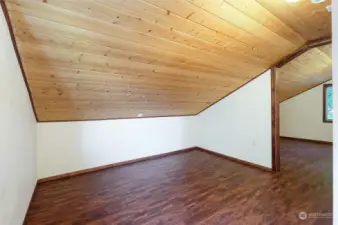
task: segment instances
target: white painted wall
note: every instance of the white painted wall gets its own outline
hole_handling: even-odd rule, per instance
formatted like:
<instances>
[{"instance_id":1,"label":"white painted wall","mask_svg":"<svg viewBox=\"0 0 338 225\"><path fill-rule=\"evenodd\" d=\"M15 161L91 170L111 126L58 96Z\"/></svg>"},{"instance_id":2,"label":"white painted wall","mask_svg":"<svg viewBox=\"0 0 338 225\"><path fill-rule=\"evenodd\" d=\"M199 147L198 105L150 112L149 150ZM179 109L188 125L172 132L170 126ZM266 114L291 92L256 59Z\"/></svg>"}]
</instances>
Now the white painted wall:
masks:
<instances>
[{"instance_id":1,"label":"white painted wall","mask_svg":"<svg viewBox=\"0 0 338 225\"><path fill-rule=\"evenodd\" d=\"M28 93L17 61L10 37L5 19L2 11L0 8L0 225L21 225L23 221L27 209L36 183L36 121L31 106Z\"/></svg>"},{"instance_id":2,"label":"white painted wall","mask_svg":"<svg viewBox=\"0 0 338 225\"><path fill-rule=\"evenodd\" d=\"M323 85L321 85L283 102L280 105L280 136L299 138L314 140L326 141L333 142L333 128L332 123L323 123ZM331 81L326 83L332 83Z\"/></svg>"},{"instance_id":3,"label":"white painted wall","mask_svg":"<svg viewBox=\"0 0 338 225\"><path fill-rule=\"evenodd\" d=\"M271 137L272 133L271 118L271 72L268 71L259 77L211 107L196 117L197 119L199 133L196 139L198 141L196 145L219 153L260 165L270 168L272 167L272 142Z\"/></svg>"},{"instance_id":4,"label":"white painted wall","mask_svg":"<svg viewBox=\"0 0 338 225\"><path fill-rule=\"evenodd\" d=\"M186 148L196 146L193 137L193 133L190 128L194 122L195 117L171 117L153 118L131 119L95 121L73 122L47 123L38 123L38 177L42 178L65 173L120 162L155 155Z\"/></svg>"},{"instance_id":5,"label":"white painted wall","mask_svg":"<svg viewBox=\"0 0 338 225\"><path fill-rule=\"evenodd\" d=\"M334 175L333 184L333 192L334 196L333 209L333 224L338 225L338 169L338 116L337 109L334 109L334 118L333 122L334 126L334 138L333 149L334 147L333 156L333 177ZM332 29L333 33L333 64L332 62L333 68L333 90L338 90L338 1L332 1L333 7ZM338 106L338 91L333 91L334 99L334 107Z\"/></svg>"},{"instance_id":6,"label":"white painted wall","mask_svg":"<svg viewBox=\"0 0 338 225\"><path fill-rule=\"evenodd\" d=\"M38 177L43 178L56 175L100 166L164 153L194 146L198 146L230 156L271 168L272 164L271 145L271 79L269 71L234 93L197 116L112 120L51 123L38 123Z\"/></svg>"}]
</instances>

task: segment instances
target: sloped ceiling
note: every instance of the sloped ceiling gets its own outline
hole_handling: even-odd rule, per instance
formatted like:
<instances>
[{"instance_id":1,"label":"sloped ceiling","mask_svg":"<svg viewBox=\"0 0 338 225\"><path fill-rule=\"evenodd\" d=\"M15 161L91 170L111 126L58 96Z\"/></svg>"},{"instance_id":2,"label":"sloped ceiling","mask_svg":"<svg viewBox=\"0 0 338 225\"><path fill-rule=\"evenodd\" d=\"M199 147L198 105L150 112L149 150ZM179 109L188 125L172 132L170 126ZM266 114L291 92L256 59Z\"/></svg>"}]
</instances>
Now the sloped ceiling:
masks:
<instances>
[{"instance_id":1,"label":"sloped ceiling","mask_svg":"<svg viewBox=\"0 0 338 225\"><path fill-rule=\"evenodd\" d=\"M285 56L303 46L305 42L331 35L331 15L324 8L330 1L320 4L311 4L310 0L301 0L295 4L282 0L80 0L6 0L6 4L25 71L37 116L39 121L62 121L118 118L162 116L187 115L196 114L261 73Z\"/></svg>"},{"instance_id":2,"label":"sloped ceiling","mask_svg":"<svg viewBox=\"0 0 338 225\"><path fill-rule=\"evenodd\" d=\"M277 70L279 80L278 81L278 85L280 102L293 97L301 93L327 81L332 79L332 45L330 44L310 49L283 66Z\"/></svg>"}]
</instances>

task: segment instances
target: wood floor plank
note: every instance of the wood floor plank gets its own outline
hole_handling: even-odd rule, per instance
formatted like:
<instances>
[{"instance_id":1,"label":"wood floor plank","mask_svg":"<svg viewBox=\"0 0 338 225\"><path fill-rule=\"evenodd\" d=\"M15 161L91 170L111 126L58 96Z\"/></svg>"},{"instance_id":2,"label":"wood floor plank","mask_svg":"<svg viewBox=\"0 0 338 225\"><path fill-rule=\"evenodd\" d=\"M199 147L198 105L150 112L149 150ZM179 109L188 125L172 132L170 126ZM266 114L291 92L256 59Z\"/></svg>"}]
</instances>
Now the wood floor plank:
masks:
<instances>
[{"instance_id":1,"label":"wood floor plank","mask_svg":"<svg viewBox=\"0 0 338 225\"><path fill-rule=\"evenodd\" d=\"M298 141L281 139L281 174L275 174L269 173L255 169L196 150L158 159L100 171L65 179L38 184L36 191L26 218L26 225L47 224L89 224L93 225L106 224L123 225L127 224L148 225L160 224L171 225L179 225L270 224L278 225L293 224L332 224L332 218L308 218L302 222L298 217L298 212L317 213L332 213L332 146Z\"/></svg>"}]
</instances>

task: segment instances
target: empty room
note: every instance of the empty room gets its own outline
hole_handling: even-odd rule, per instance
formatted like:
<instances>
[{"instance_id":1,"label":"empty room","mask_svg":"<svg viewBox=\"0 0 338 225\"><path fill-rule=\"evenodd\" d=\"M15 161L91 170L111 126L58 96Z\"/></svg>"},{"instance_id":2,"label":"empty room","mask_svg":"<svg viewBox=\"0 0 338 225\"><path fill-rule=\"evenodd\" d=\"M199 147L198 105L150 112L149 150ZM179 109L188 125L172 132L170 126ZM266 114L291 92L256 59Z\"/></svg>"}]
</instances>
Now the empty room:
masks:
<instances>
[{"instance_id":1,"label":"empty room","mask_svg":"<svg viewBox=\"0 0 338 225\"><path fill-rule=\"evenodd\" d=\"M334 188L335 146L337 133L334 109L338 99L335 95L338 52L338 21L333 0L32 0L0 0L0 225L128 225L171 225L334 224Z\"/></svg>"}]
</instances>

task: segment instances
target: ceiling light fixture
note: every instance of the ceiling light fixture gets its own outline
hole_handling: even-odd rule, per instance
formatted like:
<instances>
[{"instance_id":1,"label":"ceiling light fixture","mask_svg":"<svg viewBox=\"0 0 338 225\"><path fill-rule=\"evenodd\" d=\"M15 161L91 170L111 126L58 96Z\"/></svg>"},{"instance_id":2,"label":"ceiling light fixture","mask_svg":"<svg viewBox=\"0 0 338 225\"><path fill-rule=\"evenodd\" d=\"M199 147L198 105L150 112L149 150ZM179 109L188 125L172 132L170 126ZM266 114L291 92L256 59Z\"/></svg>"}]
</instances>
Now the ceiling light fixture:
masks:
<instances>
[{"instance_id":1,"label":"ceiling light fixture","mask_svg":"<svg viewBox=\"0 0 338 225\"><path fill-rule=\"evenodd\" d=\"M139 113L138 112L137 117L143 117L144 114L143 113Z\"/></svg>"},{"instance_id":2,"label":"ceiling light fixture","mask_svg":"<svg viewBox=\"0 0 338 225\"><path fill-rule=\"evenodd\" d=\"M326 1L327 0L312 0L312 3L317 4L319 4Z\"/></svg>"}]
</instances>

